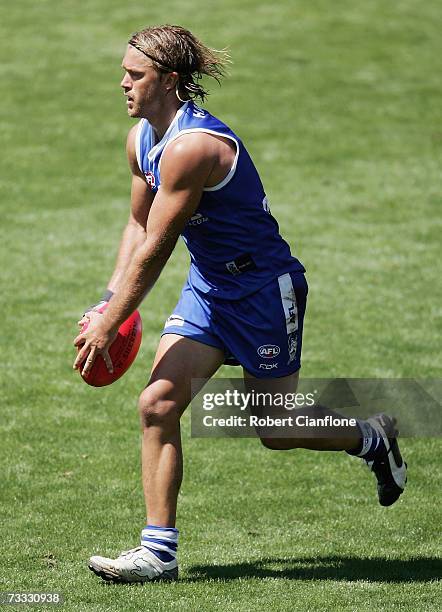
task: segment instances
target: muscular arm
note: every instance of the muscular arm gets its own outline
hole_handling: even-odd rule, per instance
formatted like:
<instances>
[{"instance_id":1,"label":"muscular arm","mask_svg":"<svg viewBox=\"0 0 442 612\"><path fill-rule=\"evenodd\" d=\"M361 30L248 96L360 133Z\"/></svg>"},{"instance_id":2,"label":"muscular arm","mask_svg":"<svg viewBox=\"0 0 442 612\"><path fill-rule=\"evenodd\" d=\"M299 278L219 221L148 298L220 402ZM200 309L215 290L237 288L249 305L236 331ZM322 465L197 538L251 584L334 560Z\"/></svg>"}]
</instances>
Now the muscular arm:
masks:
<instances>
[{"instance_id":1,"label":"muscular arm","mask_svg":"<svg viewBox=\"0 0 442 612\"><path fill-rule=\"evenodd\" d=\"M138 166L135 149L135 138L138 124L130 130L127 140L126 149L130 168L132 173L131 196L131 208L127 225L124 230L120 244L115 268L111 278L108 284L108 288L114 293L118 291L126 275L129 266L137 249L143 244L146 238L146 226L149 213L153 200L153 195L148 186Z\"/></svg>"},{"instance_id":2,"label":"muscular arm","mask_svg":"<svg viewBox=\"0 0 442 612\"><path fill-rule=\"evenodd\" d=\"M127 271L124 284L112 300L105 314L106 325L110 328L117 328L133 311L139 304L145 295L153 286L174 248L178 238L188 220L198 207L204 187L215 163L214 147L207 146L207 139L193 134L170 143L164 155L161 168L161 185L153 201L147 222L145 239L135 252Z\"/></svg>"},{"instance_id":3,"label":"muscular arm","mask_svg":"<svg viewBox=\"0 0 442 612\"><path fill-rule=\"evenodd\" d=\"M189 134L172 142L163 155L161 170L161 185L154 199L149 211L144 239L130 255L124 276L120 273L117 291L104 314L97 319L96 324L90 326L75 339L74 343L78 346L84 343L74 364L76 369L89 354L83 373L89 371L98 352L106 353L121 324L132 313L155 283L174 248L177 240L186 223L198 207L204 188L217 163L218 157L216 141L200 134ZM126 253L124 248L120 251L121 261L125 261Z\"/></svg>"}]
</instances>

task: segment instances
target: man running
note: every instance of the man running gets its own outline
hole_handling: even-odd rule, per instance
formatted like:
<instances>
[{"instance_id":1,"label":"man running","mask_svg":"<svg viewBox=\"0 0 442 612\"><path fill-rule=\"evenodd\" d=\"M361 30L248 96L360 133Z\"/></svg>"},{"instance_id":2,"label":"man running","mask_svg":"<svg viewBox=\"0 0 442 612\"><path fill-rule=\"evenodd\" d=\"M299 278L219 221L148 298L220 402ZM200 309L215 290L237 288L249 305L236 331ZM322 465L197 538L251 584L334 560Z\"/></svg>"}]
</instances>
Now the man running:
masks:
<instances>
[{"instance_id":1,"label":"man running","mask_svg":"<svg viewBox=\"0 0 442 612\"><path fill-rule=\"evenodd\" d=\"M91 323L75 340L76 346L83 345L73 367L89 371L99 353L112 370L108 349L123 321L137 308L159 277L181 234L192 258L188 277L175 310L166 321L153 364L150 379L139 400L142 431L142 472L148 525L141 532L140 545L113 559L94 555L89 562L90 569L106 580L135 582L178 578L176 512L177 498L182 478L180 418L196 391L191 385L192 379L210 379L224 362L242 366L247 384L266 379L273 392L286 393L296 390L301 362L302 334L307 292L304 266L292 255L270 210L261 180L240 138L221 121L195 104L194 99L204 100L206 93L198 79L204 74L219 80L223 73L222 55L209 49L187 30L177 26L149 27L131 36L123 61L124 76L121 85L127 100L127 115L141 120L128 132L127 153L132 175L131 210L119 249L116 265L103 300L110 302L103 315L91 308L84 317ZM389 506L403 493L407 469L400 455L393 420L385 415L359 422L343 436L338 434L325 438L260 438L266 447L278 450L305 448L316 450L344 450L365 459L376 475L380 504Z\"/></svg>"}]
</instances>

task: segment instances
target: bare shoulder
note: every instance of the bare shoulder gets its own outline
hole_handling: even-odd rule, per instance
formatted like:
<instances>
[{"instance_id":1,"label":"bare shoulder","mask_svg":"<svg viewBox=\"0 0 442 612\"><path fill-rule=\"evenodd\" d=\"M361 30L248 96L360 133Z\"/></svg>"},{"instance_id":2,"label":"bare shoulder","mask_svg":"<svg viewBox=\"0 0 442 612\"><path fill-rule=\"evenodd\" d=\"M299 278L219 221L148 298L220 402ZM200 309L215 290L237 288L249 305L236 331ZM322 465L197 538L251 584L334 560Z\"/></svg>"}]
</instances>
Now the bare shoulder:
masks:
<instances>
[{"instance_id":1,"label":"bare shoulder","mask_svg":"<svg viewBox=\"0 0 442 612\"><path fill-rule=\"evenodd\" d=\"M205 184L210 184L212 175L226 172L224 168L230 168L233 162L235 156L236 150L235 144L221 136L214 135L204 132L192 132L179 136L168 145L164 152L162 162L162 174L169 171L176 175L178 173L190 173L194 172L203 173L206 179Z\"/></svg>"},{"instance_id":2,"label":"bare shoulder","mask_svg":"<svg viewBox=\"0 0 442 612\"><path fill-rule=\"evenodd\" d=\"M212 135L204 132L192 132L185 134L180 134L168 144L165 153L170 158L190 158L196 155L205 157L214 155L218 149L217 140Z\"/></svg>"},{"instance_id":3,"label":"bare shoulder","mask_svg":"<svg viewBox=\"0 0 442 612\"><path fill-rule=\"evenodd\" d=\"M161 163L161 168L162 178L165 174L177 176L205 171L209 173L216 160L216 149L207 134L201 133L190 133L181 136L170 142L165 149Z\"/></svg>"}]
</instances>

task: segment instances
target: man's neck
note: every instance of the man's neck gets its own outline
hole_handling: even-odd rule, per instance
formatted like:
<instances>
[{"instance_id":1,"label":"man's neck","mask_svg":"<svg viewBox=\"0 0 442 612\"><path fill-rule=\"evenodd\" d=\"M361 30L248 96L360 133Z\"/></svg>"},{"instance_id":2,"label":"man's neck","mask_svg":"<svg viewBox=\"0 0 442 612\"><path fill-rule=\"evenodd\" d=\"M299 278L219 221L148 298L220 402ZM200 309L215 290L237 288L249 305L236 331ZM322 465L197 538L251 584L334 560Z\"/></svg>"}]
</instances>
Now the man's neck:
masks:
<instances>
[{"instance_id":1,"label":"man's neck","mask_svg":"<svg viewBox=\"0 0 442 612\"><path fill-rule=\"evenodd\" d=\"M178 100L177 103L167 107L168 108L159 109L157 113L153 114L147 118L149 122L153 127L159 141L161 140L169 127L173 121L179 108L183 105Z\"/></svg>"}]
</instances>

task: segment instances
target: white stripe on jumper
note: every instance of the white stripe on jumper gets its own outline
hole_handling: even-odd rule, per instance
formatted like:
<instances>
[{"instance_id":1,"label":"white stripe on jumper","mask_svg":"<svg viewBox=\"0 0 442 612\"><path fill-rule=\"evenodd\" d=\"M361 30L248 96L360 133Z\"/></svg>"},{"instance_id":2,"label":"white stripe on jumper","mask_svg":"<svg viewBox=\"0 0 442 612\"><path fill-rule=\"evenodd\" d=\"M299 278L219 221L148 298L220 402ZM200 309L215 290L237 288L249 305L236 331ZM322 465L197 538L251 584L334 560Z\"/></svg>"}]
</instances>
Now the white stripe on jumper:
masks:
<instances>
[{"instance_id":1,"label":"white stripe on jumper","mask_svg":"<svg viewBox=\"0 0 442 612\"><path fill-rule=\"evenodd\" d=\"M298 328L298 313L296 296L291 277L289 273L287 273L278 277L278 281L280 290L281 298L285 316L287 335L295 332Z\"/></svg>"},{"instance_id":2,"label":"white stripe on jumper","mask_svg":"<svg viewBox=\"0 0 442 612\"><path fill-rule=\"evenodd\" d=\"M143 126L146 121L145 119L141 119L138 124L137 131L136 129L135 147L136 157L138 165L140 172L143 172L142 166L141 151L141 134L143 127Z\"/></svg>"}]
</instances>

